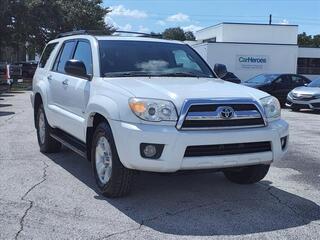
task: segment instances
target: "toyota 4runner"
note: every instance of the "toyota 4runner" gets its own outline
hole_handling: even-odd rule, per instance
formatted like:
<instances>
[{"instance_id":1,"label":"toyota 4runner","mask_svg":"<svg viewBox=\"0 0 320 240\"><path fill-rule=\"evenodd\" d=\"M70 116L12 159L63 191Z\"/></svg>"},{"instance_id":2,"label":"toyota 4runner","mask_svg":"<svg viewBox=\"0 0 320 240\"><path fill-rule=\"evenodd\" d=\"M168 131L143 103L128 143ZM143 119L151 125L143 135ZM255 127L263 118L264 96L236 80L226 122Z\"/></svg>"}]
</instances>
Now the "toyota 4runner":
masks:
<instances>
[{"instance_id":1,"label":"toyota 4runner","mask_svg":"<svg viewBox=\"0 0 320 240\"><path fill-rule=\"evenodd\" d=\"M262 180L266 175L272 162L281 159L287 151L288 141L288 124L280 118L281 109L278 100L266 93L258 90L224 81L219 79L197 52L185 43L142 37L103 36L86 32L65 34L47 44L40 61L33 80L33 92L30 97L34 108L34 117L40 151L44 153L59 152L62 144L91 161L95 179L100 190L106 197L119 197L128 194L135 170L158 172L174 172L182 170L214 169L223 171L227 179L239 184L251 184Z\"/></svg>"}]
</instances>

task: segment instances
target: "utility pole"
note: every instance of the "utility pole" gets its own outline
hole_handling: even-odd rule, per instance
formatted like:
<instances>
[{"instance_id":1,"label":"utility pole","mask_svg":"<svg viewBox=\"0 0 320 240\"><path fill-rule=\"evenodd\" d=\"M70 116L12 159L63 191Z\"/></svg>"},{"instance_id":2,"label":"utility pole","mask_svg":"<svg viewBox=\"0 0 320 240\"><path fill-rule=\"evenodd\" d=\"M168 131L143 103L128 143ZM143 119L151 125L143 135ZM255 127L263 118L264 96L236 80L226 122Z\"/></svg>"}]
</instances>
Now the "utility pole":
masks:
<instances>
[{"instance_id":1,"label":"utility pole","mask_svg":"<svg viewBox=\"0 0 320 240\"><path fill-rule=\"evenodd\" d=\"M269 25L273 24L272 23L272 14L270 14L269 17Z\"/></svg>"}]
</instances>

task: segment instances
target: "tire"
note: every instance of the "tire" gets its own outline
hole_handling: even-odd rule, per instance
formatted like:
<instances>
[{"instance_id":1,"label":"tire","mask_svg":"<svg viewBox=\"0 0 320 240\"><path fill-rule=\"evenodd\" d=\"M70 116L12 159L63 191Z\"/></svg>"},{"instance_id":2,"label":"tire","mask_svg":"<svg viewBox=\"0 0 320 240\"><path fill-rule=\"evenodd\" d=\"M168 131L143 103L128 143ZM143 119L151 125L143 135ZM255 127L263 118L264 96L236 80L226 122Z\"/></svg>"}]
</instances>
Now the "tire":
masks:
<instances>
[{"instance_id":1,"label":"tire","mask_svg":"<svg viewBox=\"0 0 320 240\"><path fill-rule=\"evenodd\" d=\"M130 190L133 181L134 171L124 167L119 158L116 148L114 140L111 129L107 122L101 122L96 128L94 132L93 137L91 151L91 161L95 179L101 193L106 197L111 198L115 198L122 197L128 194Z\"/></svg>"},{"instance_id":2,"label":"tire","mask_svg":"<svg viewBox=\"0 0 320 240\"><path fill-rule=\"evenodd\" d=\"M36 118L36 123L37 137L39 146L42 153L55 153L60 151L62 144L50 136L50 127L47 120L44 109L42 104L38 107Z\"/></svg>"},{"instance_id":3,"label":"tire","mask_svg":"<svg viewBox=\"0 0 320 240\"><path fill-rule=\"evenodd\" d=\"M236 169L225 170L224 173L225 177L230 181L239 184L253 184L258 182L262 180L267 174L270 167L270 165L256 165L252 166L249 166Z\"/></svg>"}]
</instances>

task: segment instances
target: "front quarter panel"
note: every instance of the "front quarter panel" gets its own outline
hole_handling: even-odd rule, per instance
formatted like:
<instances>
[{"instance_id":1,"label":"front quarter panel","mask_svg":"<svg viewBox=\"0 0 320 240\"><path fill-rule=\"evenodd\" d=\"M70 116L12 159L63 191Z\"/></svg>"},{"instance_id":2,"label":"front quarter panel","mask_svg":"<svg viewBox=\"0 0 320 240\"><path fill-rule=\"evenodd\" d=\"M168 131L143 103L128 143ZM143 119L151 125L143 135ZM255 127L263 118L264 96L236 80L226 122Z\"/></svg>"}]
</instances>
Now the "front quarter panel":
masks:
<instances>
[{"instance_id":1,"label":"front quarter panel","mask_svg":"<svg viewBox=\"0 0 320 240\"><path fill-rule=\"evenodd\" d=\"M129 122L137 122L137 118L132 112L129 107L128 101L133 95L122 89L109 83L107 80L97 78L92 81L93 84L92 87L91 95L86 111L87 126L90 126L91 116L97 113L103 116L108 120L120 121Z\"/></svg>"}]
</instances>

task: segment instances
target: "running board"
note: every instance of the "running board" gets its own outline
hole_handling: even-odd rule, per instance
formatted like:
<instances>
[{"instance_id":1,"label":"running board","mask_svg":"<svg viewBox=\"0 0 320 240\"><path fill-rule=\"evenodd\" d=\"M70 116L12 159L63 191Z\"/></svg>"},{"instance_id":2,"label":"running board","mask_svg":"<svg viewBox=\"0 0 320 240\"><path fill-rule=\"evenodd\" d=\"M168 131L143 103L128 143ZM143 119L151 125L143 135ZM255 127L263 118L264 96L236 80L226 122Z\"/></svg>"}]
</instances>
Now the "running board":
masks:
<instances>
[{"instance_id":1,"label":"running board","mask_svg":"<svg viewBox=\"0 0 320 240\"><path fill-rule=\"evenodd\" d=\"M59 129L51 129L50 136L56 140L84 158L87 158L86 144L67 133Z\"/></svg>"}]
</instances>

